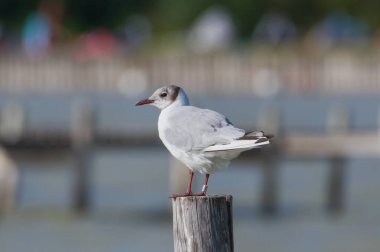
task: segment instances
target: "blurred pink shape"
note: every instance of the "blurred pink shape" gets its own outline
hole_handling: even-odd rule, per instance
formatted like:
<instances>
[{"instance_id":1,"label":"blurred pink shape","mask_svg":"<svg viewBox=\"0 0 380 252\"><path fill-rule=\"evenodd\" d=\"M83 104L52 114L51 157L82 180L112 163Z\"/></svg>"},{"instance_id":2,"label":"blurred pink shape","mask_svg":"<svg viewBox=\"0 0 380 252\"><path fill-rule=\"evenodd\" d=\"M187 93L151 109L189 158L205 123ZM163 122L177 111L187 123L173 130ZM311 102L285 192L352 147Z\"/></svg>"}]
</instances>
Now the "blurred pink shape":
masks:
<instances>
[{"instance_id":1,"label":"blurred pink shape","mask_svg":"<svg viewBox=\"0 0 380 252\"><path fill-rule=\"evenodd\" d=\"M79 37L78 41L76 43L76 48L74 51L75 56L81 59L89 59L106 58L114 55L116 50L117 41L114 35L109 31L103 28L99 28L91 32L83 35Z\"/></svg>"}]
</instances>

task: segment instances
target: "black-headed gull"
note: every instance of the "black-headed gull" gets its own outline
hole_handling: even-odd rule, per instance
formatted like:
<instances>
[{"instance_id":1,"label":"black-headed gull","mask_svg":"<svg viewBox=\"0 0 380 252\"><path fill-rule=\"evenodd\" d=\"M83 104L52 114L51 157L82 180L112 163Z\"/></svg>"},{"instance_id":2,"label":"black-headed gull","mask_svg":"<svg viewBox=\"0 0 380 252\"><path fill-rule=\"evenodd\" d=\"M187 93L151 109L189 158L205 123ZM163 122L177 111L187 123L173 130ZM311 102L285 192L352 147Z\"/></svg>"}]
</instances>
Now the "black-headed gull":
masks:
<instances>
[{"instance_id":1,"label":"black-headed gull","mask_svg":"<svg viewBox=\"0 0 380 252\"><path fill-rule=\"evenodd\" d=\"M227 168L231 160L237 157L241 152L262 146L270 143L269 140L272 136L266 135L261 131L247 133L242 129L237 128L224 116L214 111L206 109L190 106L188 98L183 89L177 86L172 85L159 88L149 98L139 101L136 106L148 104L155 106L161 110L158 121L159 138L174 157L185 164L189 169L189 181L187 190L185 194L173 195L174 197L189 196L202 196L206 195L208 180L210 174ZM206 175L204 184L201 193L192 193L191 188L194 170Z\"/></svg>"}]
</instances>

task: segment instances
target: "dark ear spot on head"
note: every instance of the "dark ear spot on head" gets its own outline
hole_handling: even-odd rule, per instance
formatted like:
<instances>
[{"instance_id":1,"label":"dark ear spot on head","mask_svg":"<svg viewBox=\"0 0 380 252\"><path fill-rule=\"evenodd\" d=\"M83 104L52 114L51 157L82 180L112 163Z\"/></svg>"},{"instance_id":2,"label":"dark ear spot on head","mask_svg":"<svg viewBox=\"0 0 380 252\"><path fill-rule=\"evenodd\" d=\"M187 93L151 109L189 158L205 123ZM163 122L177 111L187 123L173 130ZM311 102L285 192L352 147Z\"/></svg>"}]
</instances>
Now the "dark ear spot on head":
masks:
<instances>
[{"instance_id":1,"label":"dark ear spot on head","mask_svg":"<svg viewBox=\"0 0 380 252\"><path fill-rule=\"evenodd\" d=\"M171 89L172 88L174 92L172 98L173 96L173 100L177 100L176 99L179 93L180 89L180 87L173 85L171 85Z\"/></svg>"}]
</instances>

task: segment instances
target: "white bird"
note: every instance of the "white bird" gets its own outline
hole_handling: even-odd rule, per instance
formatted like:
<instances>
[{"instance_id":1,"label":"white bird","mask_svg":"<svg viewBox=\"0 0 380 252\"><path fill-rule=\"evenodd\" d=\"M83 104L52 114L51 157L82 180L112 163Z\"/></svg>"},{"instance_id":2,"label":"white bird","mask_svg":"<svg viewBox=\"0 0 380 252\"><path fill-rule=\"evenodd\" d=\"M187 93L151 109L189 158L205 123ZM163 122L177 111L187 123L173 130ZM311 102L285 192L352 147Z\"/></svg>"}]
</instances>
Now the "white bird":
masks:
<instances>
[{"instance_id":1,"label":"white bird","mask_svg":"<svg viewBox=\"0 0 380 252\"><path fill-rule=\"evenodd\" d=\"M213 173L227 168L231 160L237 157L241 152L262 146L270 143L269 139L273 136L266 135L261 131L247 133L242 129L237 128L224 116L214 111L206 109L202 109L194 106L190 106L188 98L183 89L177 86L172 85L159 88L149 98L139 101L136 106L148 104L155 106L161 110L158 121L158 125L159 137L171 154L189 168L189 181L186 193L184 194L173 195L173 197L190 196L202 196L206 195L208 184L209 175ZM192 193L191 188L194 170L206 175L204 184L201 193Z\"/></svg>"}]
</instances>

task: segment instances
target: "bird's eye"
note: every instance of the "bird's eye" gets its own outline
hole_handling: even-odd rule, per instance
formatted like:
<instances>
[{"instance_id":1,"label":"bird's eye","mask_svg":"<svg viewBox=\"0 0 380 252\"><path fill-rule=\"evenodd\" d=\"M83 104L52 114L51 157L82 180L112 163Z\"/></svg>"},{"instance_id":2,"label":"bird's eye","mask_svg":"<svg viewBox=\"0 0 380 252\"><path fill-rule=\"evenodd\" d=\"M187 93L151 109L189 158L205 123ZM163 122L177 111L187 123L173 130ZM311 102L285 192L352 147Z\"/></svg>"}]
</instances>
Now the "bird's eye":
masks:
<instances>
[{"instance_id":1,"label":"bird's eye","mask_svg":"<svg viewBox=\"0 0 380 252\"><path fill-rule=\"evenodd\" d=\"M160 94L160 97L163 98L167 96L167 94L168 93L164 92Z\"/></svg>"}]
</instances>

